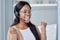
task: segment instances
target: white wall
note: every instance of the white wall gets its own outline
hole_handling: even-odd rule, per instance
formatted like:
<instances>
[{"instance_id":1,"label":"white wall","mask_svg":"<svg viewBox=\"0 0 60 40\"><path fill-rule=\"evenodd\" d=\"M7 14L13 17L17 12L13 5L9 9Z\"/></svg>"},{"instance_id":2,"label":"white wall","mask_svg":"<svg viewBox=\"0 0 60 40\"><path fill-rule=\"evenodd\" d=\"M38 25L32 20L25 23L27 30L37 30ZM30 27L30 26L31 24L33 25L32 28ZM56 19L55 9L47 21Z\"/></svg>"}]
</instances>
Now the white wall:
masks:
<instances>
[{"instance_id":1,"label":"white wall","mask_svg":"<svg viewBox=\"0 0 60 40\"><path fill-rule=\"evenodd\" d=\"M50 6L45 6L39 7L41 6L37 7L32 7L32 15L31 20L34 24L39 25L40 25L40 22L43 21L47 22L47 24L57 24L57 5L56 7L52 6L48 7Z\"/></svg>"},{"instance_id":2,"label":"white wall","mask_svg":"<svg viewBox=\"0 0 60 40\"><path fill-rule=\"evenodd\" d=\"M13 17L13 11L12 13L13 8L12 1L14 0L5 0L5 40L7 40L7 32L9 28L12 23Z\"/></svg>"},{"instance_id":3,"label":"white wall","mask_svg":"<svg viewBox=\"0 0 60 40\"><path fill-rule=\"evenodd\" d=\"M58 38L57 36L58 40L60 40L60 0L58 0Z\"/></svg>"},{"instance_id":4,"label":"white wall","mask_svg":"<svg viewBox=\"0 0 60 40\"><path fill-rule=\"evenodd\" d=\"M1 0L0 1L0 36L1 34ZM1 40L1 35L0 38Z\"/></svg>"},{"instance_id":5,"label":"white wall","mask_svg":"<svg viewBox=\"0 0 60 40\"><path fill-rule=\"evenodd\" d=\"M1 0L1 40L5 40L5 0Z\"/></svg>"},{"instance_id":6,"label":"white wall","mask_svg":"<svg viewBox=\"0 0 60 40\"><path fill-rule=\"evenodd\" d=\"M1 14L0 20L0 24L1 22L0 27L0 40L7 40L7 32L9 27L12 22L13 18L12 15L13 17L12 12L12 0L1 0L0 3L0 16Z\"/></svg>"}]
</instances>

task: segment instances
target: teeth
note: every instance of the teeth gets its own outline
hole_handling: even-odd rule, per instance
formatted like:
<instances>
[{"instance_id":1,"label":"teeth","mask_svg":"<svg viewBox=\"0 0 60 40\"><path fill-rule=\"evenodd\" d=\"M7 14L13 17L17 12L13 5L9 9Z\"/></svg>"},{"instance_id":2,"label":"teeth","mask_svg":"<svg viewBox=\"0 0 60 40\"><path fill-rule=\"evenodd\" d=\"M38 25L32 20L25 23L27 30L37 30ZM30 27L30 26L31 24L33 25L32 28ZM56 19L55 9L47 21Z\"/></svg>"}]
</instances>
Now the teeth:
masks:
<instances>
[{"instance_id":1,"label":"teeth","mask_svg":"<svg viewBox=\"0 0 60 40\"><path fill-rule=\"evenodd\" d=\"M28 18L30 17L25 17Z\"/></svg>"},{"instance_id":2,"label":"teeth","mask_svg":"<svg viewBox=\"0 0 60 40\"><path fill-rule=\"evenodd\" d=\"M29 20L29 16L26 16L25 19L28 20Z\"/></svg>"},{"instance_id":3,"label":"teeth","mask_svg":"<svg viewBox=\"0 0 60 40\"><path fill-rule=\"evenodd\" d=\"M29 16L26 16L26 18L29 18Z\"/></svg>"}]
</instances>

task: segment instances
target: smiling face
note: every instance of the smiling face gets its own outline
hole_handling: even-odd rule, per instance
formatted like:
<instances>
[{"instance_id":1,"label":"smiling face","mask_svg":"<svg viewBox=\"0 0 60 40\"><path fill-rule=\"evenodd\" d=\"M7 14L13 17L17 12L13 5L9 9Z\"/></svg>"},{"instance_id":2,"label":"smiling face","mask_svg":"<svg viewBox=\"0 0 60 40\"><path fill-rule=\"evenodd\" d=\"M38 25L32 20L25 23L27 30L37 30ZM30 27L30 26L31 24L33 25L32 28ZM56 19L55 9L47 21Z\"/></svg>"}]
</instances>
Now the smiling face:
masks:
<instances>
[{"instance_id":1,"label":"smiling face","mask_svg":"<svg viewBox=\"0 0 60 40\"><path fill-rule=\"evenodd\" d=\"M23 19L25 23L29 23L31 15L31 10L29 6L28 5L24 5L20 11L19 12L20 16L20 20Z\"/></svg>"}]
</instances>

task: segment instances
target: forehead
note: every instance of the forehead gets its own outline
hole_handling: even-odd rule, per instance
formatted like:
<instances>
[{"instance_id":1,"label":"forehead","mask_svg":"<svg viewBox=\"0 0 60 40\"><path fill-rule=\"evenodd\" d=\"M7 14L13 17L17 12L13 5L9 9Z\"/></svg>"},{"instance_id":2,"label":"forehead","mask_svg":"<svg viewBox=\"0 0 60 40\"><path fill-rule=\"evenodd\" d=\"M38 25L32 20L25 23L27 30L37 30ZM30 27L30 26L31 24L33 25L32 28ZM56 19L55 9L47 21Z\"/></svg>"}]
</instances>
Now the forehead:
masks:
<instances>
[{"instance_id":1,"label":"forehead","mask_svg":"<svg viewBox=\"0 0 60 40\"><path fill-rule=\"evenodd\" d=\"M21 10L30 10L30 7L28 5L24 5Z\"/></svg>"}]
</instances>

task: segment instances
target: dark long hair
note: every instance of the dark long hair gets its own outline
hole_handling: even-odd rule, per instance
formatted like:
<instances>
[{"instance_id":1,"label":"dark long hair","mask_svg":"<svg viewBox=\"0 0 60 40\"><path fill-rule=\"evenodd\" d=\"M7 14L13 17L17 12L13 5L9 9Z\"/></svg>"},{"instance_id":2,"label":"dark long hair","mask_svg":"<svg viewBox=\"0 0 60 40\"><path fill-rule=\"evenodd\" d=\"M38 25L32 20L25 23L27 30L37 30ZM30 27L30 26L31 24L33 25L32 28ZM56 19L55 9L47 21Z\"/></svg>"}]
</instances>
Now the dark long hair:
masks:
<instances>
[{"instance_id":1,"label":"dark long hair","mask_svg":"<svg viewBox=\"0 0 60 40\"><path fill-rule=\"evenodd\" d=\"M24 1L19 1L16 5L14 9L14 13L16 17L15 18L13 24L10 26L13 26L18 24L20 20L19 17L19 15L20 17L19 12L25 4L29 6L31 10L31 7L28 2ZM38 33L36 29L35 25L30 22L26 24L28 24L28 26L33 34L35 36L36 40L40 40Z\"/></svg>"}]
</instances>

